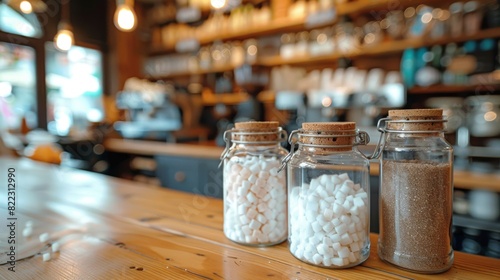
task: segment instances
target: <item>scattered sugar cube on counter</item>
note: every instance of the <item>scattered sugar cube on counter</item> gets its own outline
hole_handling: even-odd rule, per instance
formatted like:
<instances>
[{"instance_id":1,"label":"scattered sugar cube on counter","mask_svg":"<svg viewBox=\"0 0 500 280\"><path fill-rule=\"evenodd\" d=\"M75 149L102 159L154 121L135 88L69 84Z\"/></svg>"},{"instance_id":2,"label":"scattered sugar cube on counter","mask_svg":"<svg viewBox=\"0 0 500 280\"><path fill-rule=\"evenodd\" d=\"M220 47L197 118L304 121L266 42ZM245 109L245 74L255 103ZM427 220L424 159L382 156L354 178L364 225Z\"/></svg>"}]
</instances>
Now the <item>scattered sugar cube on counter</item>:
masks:
<instances>
[{"instance_id":1,"label":"scattered sugar cube on counter","mask_svg":"<svg viewBox=\"0 0 500 280\"><path fill-rule=\"evenodd\" d=\"M48 241L49 239L49 234L47 233L43 233L39 235L39 238L40 242L44 243Z\"/></svg>"},{"instance_id":2,"label":"scattered sugar cube on counter","mask_svg":"<svg viewBox=\"0 0 500 280\"><path fill-rule=\"evenodd\" d=\"M29 237L31 236L33 232L33 228L31 227L25 227L23 230L22 235L25 237Z\"/></svg>"},{"instance_id":3,"label":"scattered sugar cube on counter","mask_svg":"<svg viewBox=\"0 0 500 280\"><path fill-rule=\"evenodd\" d=\"M51 260L51 255L48 251L47 253L44 253L43 256L43 261L46 262L50 260Z\"/></svg>"},{"instance_id":4,"label":"scattered sugar cube on counter","mask_svg":"<svg viewBox=\"0 0 500 280\"><path fill-rule=\"evenodd\" d=\"M52 251L53 253L54 251L54 253L59 251L60 249L60 243L58 242L54 242L51 247Z\"/></svg>"}]
</instances>

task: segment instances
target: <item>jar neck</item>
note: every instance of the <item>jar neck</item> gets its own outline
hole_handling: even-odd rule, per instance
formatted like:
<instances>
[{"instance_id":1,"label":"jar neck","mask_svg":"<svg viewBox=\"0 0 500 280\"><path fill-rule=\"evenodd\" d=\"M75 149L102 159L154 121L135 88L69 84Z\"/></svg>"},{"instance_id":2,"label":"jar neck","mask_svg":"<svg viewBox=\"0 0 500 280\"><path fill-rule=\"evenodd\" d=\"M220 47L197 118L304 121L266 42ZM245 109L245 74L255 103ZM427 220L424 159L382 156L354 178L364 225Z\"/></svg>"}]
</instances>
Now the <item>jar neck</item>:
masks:
<instances>
[{"instance_id":1,"label":"jar neck","mask_svg":"<svg viewBox=\"0 0 500 280\"><path fill-rule=\"evenodd\" d=\"M424 132L424 131L416 133L412 133L403 131L393 131L389 132L386 132L386 137L389 138L399 138L397 139L404 138L428 138L432 137L433 138L444 138L444 132L438 132L434 131L428 132Z\"/></svg>"},{"instance_id":2,"label":"jar neck","mask_svg":"<svg viewBox=\"0 0 500 280\"><path fill-rule=\"evenodd\" d=\"M281 147L280 142L270 143L266 142L262 143L233 143L232 148L234 150L262 150L277 149Z\"/></svg>"},{"instance_id":3,"label":"jar neck","mask_svg":"<svg viewBox=\"0 0 500 280\"><path fill-rule=\"evenodd\" d=\"M298 150L316 155L326 155L340 153L352 152L354 147L354 146L350 145L348 146L331 148L321 147L312 146L306 145L303 143L299 142L298 145Z\"/></svg>"}]
</instances>

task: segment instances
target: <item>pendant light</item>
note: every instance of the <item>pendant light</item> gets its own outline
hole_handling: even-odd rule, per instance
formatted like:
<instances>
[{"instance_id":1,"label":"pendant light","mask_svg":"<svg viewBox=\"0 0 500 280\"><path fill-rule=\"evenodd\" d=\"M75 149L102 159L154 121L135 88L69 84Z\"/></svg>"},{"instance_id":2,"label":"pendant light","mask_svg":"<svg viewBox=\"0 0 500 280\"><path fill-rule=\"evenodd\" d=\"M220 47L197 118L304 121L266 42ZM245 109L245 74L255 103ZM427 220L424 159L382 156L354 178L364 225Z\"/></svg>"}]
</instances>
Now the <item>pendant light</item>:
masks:
<instances>
[{"instance_id":1,"label":"pendant light","mask_svg":"<svg viewBox=\"0 0 500 280\"><path fill-rule=\"evenodd\" d=\"M117 6L116 10L114 14L114 23L117 28L121 31L128 32L132 31L136 28L137 24L137 17L134 10L134 0L116 0Z\"/></svg>"},{"instance_id":2,"label":"pendant light","mask_svg":"<svg viewBox=\"0 0 500 280\"><path fill-rule=\"evenodd\" d=\"M61 20L58 25L58 31L54 39L55 46L58 50L63 51L67 51L71 48L74 43L74 37L71 26L69 22L69 2L61 1L62 9Z\"/></svg>"},{"instance_id":3,"label":"pendant light","mask_svg":"<svg viewBox=\"0 0 500 280\"><path fill-rule=\"evenodd\" d=\"M45 3L41 0L7 0L4 2L10 6L15 9L25 14L31 14L32 12L41 13L46 11L47 7Z\"/></svg>"},{"instance_id":4,"label":"pendant light","mask_svg":"<svg viewBox=\"0 0 500 280\"><path fill-rule=\"evenodd\" d=\"M211 0L210 3L212 7L213 8L217 10L224 8L226 6L227 2L226 0Z\"/></svg>"},{"instance_id":5,"label":"pendant light","mask_svg":"<svg viewBox=\"0 0 500 280\"><path fill-rule=\"evenodd\" d=\"M26 14L28 14L32 13L33 9L31 2L25 0L20 2L19 7L22 12Z\"/></svg>"}]
</instances>

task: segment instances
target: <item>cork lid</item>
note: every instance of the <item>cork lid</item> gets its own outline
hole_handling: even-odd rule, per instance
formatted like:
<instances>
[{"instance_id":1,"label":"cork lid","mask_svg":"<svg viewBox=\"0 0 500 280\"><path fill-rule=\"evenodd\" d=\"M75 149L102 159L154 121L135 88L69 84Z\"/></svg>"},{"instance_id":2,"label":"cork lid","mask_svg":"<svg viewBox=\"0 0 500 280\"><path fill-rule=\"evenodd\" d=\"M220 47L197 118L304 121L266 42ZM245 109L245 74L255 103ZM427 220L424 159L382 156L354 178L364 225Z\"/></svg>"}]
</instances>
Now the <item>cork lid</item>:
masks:
<instances>
[{"instance_id":1,"label":"cork lid","mask_svg":"<svg viewBox=\"0 0 500 280\"><path fill-rule=\"evenodd\" d=\"M239 122L235 123L235 131L232 132L232 140L235 141L258 142L271 141L276 141L279 139L281 130L277 121L250 121L248 122Z\"/></svg>"},{"instance_id":2,"label":"cork lid","mask_svg":"<svg viewBox=\"0 0 500 280\"><path fill-rule=\"evenodd\" d=\"M347 151L351 150L355 140L356 128L355 122L311 122L302 124L302 134L299 134L299 141L304 144L318 145L339 146L337 147L317 147L318 151ZM325 137L329 135L333 137Z\"/></svg>"},{"instance_id":3,"label":"cork lid","mask_svg":"<svg viewBox=\"0 0 500 280\"><path fill-rule=\"evenodd\" d=\"M307 123L303 123L302 126L303 130L310 131L332 131L355 130L356 126L355 122L309 122Z\"/></svg>"},{"instance_id":4,"label":"cork lid","mask_svg":"<svg viewBox=\"0 0 500 280\"><path fill-rule=\"evenodd\" d=\"M394 122L388 121L387 128L393 130L410 131L408 130L419 131L439 131L444 129L443 114L443 109L410 109L406 110L390 110L388 115L391 120L398 121L418 121L416 122ZM432 122L432 120L436 120L436 122ZM425 122L417 122L419 121L427 121Z\"/></svg>"}]
</instances>

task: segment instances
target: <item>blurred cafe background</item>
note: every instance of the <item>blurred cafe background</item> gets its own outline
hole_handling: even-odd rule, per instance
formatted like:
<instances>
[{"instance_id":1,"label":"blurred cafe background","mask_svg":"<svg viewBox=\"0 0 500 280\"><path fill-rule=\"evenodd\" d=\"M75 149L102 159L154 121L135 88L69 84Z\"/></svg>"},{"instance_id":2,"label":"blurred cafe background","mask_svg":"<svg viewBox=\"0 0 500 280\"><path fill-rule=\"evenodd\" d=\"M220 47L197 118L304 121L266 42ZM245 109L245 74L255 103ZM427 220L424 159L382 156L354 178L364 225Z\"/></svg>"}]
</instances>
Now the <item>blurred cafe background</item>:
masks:
<instances>
[{"instance_id":1,"label":"blurred cafe background","mask_svg":"<svg viewBox=\"0 0 500 280\"><path fill-rule=\"evenodd\" d=\"M216 197L222 197L222 172L218 168L219 156L225 145L223 133L238 121L259 120L275 120L290 133L304 122L355 121L360 129L369 132L371 141L365 153L371 153L378 140L377 121L387 115L388 110L402 108L443 108L448 121L446 138L454 147L455 156L454 225L454 248L461 251L500 259L500 1L490 0L463 1L443 0L155 0L2 0L0 7L0 153L147 183L148 187L171 188ZM378 170L372 170L372 232L378 232Z\"/></svg>"}]
</instances>

